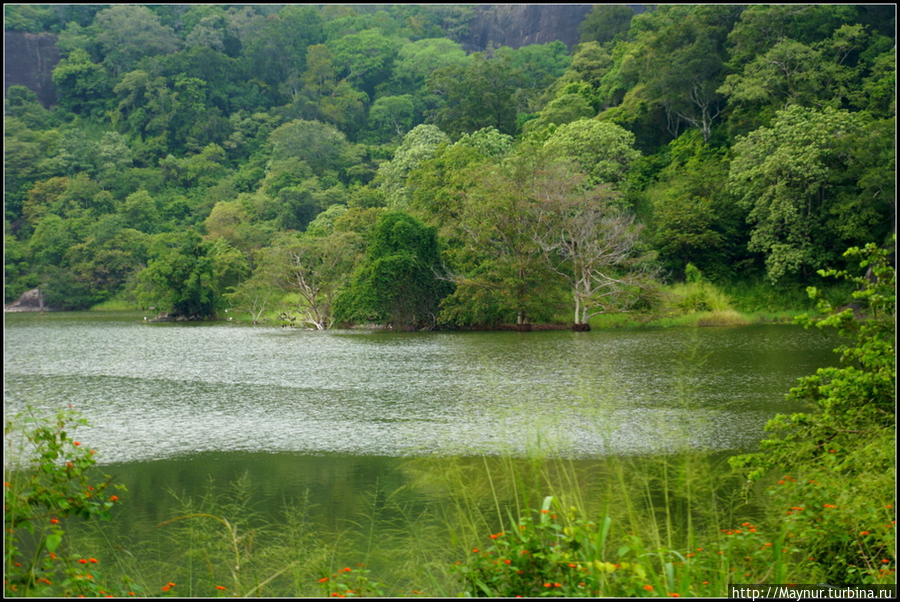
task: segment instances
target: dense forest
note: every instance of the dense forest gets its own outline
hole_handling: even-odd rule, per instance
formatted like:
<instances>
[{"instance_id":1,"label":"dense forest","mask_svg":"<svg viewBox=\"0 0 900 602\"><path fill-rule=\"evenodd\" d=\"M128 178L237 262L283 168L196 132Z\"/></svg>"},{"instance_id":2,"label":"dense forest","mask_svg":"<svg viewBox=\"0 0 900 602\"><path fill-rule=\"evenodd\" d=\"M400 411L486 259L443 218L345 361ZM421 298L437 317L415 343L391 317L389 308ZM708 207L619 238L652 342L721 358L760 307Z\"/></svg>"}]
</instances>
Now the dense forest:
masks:
<instances>
[{"instance_id":1,"label":"dense forest","mask_svg":"<svg viewBox=\"0 0 900 602\"><path fill-rule=\"evenodd\" d=\"M273 311L318 328L351 323L384 323L399 328L456 327L561 321L585 326L596 313L654 307L672 283L702 279L722 285L751 281L778 291L819 284L818 269L844 266L844 249L870 242L885 246L895 231L895 7L891 5L666 5L637 12L625 5L595 5L580 26L580 44L549 43L466 52L461 42L473 16L473 6L431 5L112 5L5 5L6 30L56 33L61 59L52 72L58 102L46 108L27 87L10 85L5 96L5 302L39 286L51 308L84 309L112 300L192 319L221 316L226 309L257 320Z\"/></svg>"}]
</instances>

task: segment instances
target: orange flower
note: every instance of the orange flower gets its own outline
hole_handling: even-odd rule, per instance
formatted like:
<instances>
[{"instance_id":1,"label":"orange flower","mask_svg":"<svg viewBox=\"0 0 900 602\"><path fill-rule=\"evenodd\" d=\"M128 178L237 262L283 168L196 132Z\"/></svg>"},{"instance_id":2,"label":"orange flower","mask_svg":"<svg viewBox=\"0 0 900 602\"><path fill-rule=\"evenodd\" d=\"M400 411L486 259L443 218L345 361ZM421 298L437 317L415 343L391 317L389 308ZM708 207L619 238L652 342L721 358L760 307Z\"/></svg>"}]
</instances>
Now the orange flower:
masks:
<instances>
[{"instance_id":1,"label":"orange flower","mask_svg":"<svg viewBox=\"0 0 900 602\"><path fill-rule=\"evenodd\" d=\"M218 590L223 591L227 589L225 586L217 585L214 587Z\"/></svg>"},{"instance_id":2,"label":"orange flower","mask_svg":"<svg viewBox=\"0 0 900 602\"><path fill-rule=\"evenodd\" d=\"M91 563L96 563L98 562L97 559L92 557L87 560Z\"/></svg>"},{"instance_id":3,"label":"orange flower","mask_svg":"<svg viewBox=\"0 0 900 602\"><path fill-rule=\"evenodd\" d=\"M824 504L823 507L827 509L832 509L837 508L837 506L832 504Z\"/></svg>"},{"instance_id":4,"label":"orange flower","mask_svg":"<svg viewBox=\"0 0 900 602\"><path fill-rule=\"evenodd\" d=\"M881 561L882 563L887 564L891 562L890 559L886 558L883 558Z\"/></svg>"},{"instance_id":5,"label":"orange flower","mask_svg":"<svg viewBox=\"0 0 900 602\"><path fill-rule=\"evenodd\" d=\"M329 579L328 577L324 577L318 580L319 583L324 583L330 580Z\"/></svg>"},{"instance_id":6,"label":"orange flower","mask_svg":"<svg viewBox=\"0 0 900 602\"><path fill-rule=\"evenodd\" d=\"M109 499L111 502L115 502L119 500L119 498L117 495L111 495Z\"/></svg>"},{"instance_id":7,"label":"orange flower","mask_svg":"<svg viewBox=\"0 0 900 602\"><path fill-rule=\"evenodd\" d=\"M861 531L859 534L859 535L864 536L868 535L871 533L868 531Z\"/></svg>"},{"instance_id":8,"label":"orange flower","mask_svg":"<svg viewBox=\"0 0 900 602\"><path fill-rule=\"evenodd\" d=\"M83 558L82 558L77 561L82 564L87 564L88 560Z\"/></svg>"},{"instance_id":9,"label":"orange flower","mask_svg":"<svg viewBox=\"0 0 900 602\"><path fill-rule=\"evenodd\" d=\"M167 585L163 585L161 589L166 592L170 590L171 588L171 587Z\"/></svg>"},{"instance_id":10,"label":"orange flower","mask_svg":"<svg viewBox=\"0 0 900 602\"><path fill-rule=\"evenodd\" d=\"M78 446L79 446L82 444L78 441L73 441L73 445Z\"/></svg>"},{"instance_id":11,"label":"orange flower","mask_svg":"<svg viewBox=\"0 0 900 602\"><path fill-rule=\"evenodd\" d=\"M680 597L680 594L678 593L669 593L669 596L672 597Z\"/></svg>"},{"instance_id":12,"label":"orange flower","mask_svg":"<svg viewBox=\"0 0 900 602\"><path fill-rule=\"evenodd\" d=\"M55 518L51 518L50 521L51 524L57 524L60 522L59 519L54 517Z\"/></svg>"},{"instance_id":13,"label":"orange flower","mask_svg":"<svg viewBox=\"0 0 900 602\"><path fill-rule=\"evenodd\" d=\"M546 588L550 588L554 585L553 584L549 582L546 582L542 585Z\"/></svg>"},{"instance_id":14,"label":"orange flower","mask_svg":"<svg viewBox=\"0 0 900 602\"><path fill-rule=\"evenodd\" d=\"M480 550L476 547L472 549L472 553L478 553L479 551Z\"/></svg>"},{"instance_id":15,"label":"orange flower","mask_svg":"<svg viewBox=\"0 0 900 602\"><path fill-rule=\"evenodd\" d=\"M503 560L504 564L510 565L512 561L509 559L505 559Z\"/></svg>"},{"instance_id":16,"label":"orange flower","mask_svg":"<svg viewBox=\"0 0 900 602\"><path fill-rule=\"evenodd\" d=\"M353 570L349 567L346 567L342 569L342 572L350 572Z\"/></svg>"},{"instance_id":17,"label":"orange flower","mask_svg":"<svg viewBox=\"0 0 900 602\"><path fill-rule=\"evenodd\" d=\"M647 591L653 591L654 587L651 585L648 584L643 586L643 589Z\"/></svg>"}]
</instances>

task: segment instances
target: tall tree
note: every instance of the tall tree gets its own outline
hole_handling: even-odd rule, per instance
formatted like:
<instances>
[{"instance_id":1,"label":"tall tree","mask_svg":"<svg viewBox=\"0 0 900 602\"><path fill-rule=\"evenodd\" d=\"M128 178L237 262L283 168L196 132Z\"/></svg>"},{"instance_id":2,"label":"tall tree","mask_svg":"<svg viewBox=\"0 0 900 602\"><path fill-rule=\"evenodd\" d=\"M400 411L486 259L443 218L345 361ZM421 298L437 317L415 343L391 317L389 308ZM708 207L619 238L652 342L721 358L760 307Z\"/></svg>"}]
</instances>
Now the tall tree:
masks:
<instances>
[{"instance_id":1,"label":"tall tree","mask_svg":"<svg viewBox=\"0 0 900 602\"><path fill-rule=\"evenodd\" d=\"M385 323L397 329L411 329L435 326L437 319L438 305L443 297L450 292L451 286L442 276L442 268L435 230L424 225L405 213L394 211L382 215L376 225L365 256L350 285L337 299L335 309L336 320L340 322L370 322Z\"/></svg>"},{"instance_id":2,"label":"tall tree","mask_svg":"<svg viewBox=\"0 0 900 602\"><path fill-rule=\"evenodd\" d=\"M546 164L534 180L532 212L534 238L543 250L551 268L563 278L568 285L572 297L574 330L590 330L589 319L595 315L626 310L640 300L642 289L653 281L652 255L641 252L639 237L642 227L635 223L634 216L626 213L615 203L616 194L610 185L588 187L586 177L566 163L554 161Z\"/></svg>"},{"instance_id":3,"label":"tall tree","mask_svg":"<svg viewBox=\"0 0 900 602\"><path fill-rule=\"evenodd\" d=\"M768 275L774 282L788 275L809 275L813 270L838 262L842 249L872 237L879 239L887 235L895 218L893 184L883 176L894 171L893 141L884 123L874 121L865 114L827 108L820 110L793 106L778 113L771 127L759 128L736 142L729 177L730 185L749 214L748 219L752 227L749 249L765 254Z\"/></svg>"}]
</instances>

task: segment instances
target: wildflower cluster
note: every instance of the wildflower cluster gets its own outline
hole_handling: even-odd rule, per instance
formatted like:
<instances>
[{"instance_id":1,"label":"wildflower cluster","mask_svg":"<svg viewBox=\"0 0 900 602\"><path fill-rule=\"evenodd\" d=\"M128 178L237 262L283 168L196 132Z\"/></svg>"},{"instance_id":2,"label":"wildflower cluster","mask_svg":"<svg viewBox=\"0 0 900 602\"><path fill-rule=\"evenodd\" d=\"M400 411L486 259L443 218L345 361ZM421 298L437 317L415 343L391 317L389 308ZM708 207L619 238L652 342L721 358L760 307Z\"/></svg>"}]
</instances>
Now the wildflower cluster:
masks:
<instances>
[{"instance_id":1,"label":"wildflower cluster","mask_svg":"<svg viewBox=\"0 0 900 602\"><path fill-rule=\"evenodd\" d=\"M376 581L371 581L369 577L369 571L363 564L357 564L356 568L344 567L327 576L319 578L317 582L325 597L376 597L384 595L383 591L384 585Z\"/></svg>"},{"instance_id":2,"label":"wildflower cluster","mask_svg":"<svg viewBox=\"0 0 900 602\"><path fill-rule=\"evenodd\" d=\"M467 588L467 595L483 597L551 597L656 596L655 588L648 583L648 570L638 558L639 545L622 546L614 553L605 549L612 521L607 517L599 523L583 519L574 508L564 513L554 509L553 498L547 497L541 510L519 518L511 529L489 535L491 542L483 549L473 547L461 569Z\"/></svg>"}]
</instances>

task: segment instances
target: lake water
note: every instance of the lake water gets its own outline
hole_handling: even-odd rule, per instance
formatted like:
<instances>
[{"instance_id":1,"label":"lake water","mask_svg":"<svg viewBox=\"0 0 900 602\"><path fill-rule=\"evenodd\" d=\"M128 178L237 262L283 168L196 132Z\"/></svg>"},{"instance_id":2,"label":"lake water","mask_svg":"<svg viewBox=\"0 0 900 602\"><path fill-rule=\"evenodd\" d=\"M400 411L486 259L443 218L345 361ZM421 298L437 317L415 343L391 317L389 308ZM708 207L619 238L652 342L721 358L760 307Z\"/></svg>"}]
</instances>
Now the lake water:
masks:
<instances>
[{"instance_id":1,"label":"lake water","mask_svg":"<svg viewBox=\"0 0 900 602\"><path fill-rule=\"evenodd\" d=\"M147 324L140 313L6 314L4 336L5 413L9 416L29 405L48 411L74 405L91 423L74 435L96 452L101 468L128 487L112 521L100 524L95 536L104 545L127 550L139 561L128 573L141 572L150 583L171 580L198 585L200 576L181 566L187 556L165 522L185 508L176 496L199 498L211 484L225 492L242 476L251 490L253 515L277 525L285 505L299 502L317 532L339 533L375 519L362 536L338 539L334 563L363 559L382 577L396 574L399 554L416 554L411 539L373 547L396 538L398 510L433 517L416 525L434 528L447 507L470 495L481 518L492 515L491 497L512 498L512 489L503 492L504 458L521 456L521 470L529 470L527 457L543 454L568 460L586 494L600 500L607 485L604 464L611 458L655 458L678 450L697 449L720 461L732 451L751 449L761 437L763 424L776 412L800 410L784 399L796 379L834 361L835 338L793 326L620 330L586 332L400 333L365 331L318 332L227 324ZM468 545L453 522L435 539L449 566ZM302 591L285 584L287 595Z\"/></svg>"},{"instance_id":2,"label":"lake water","mask_svg":"<svg viewBox=\"0 0 900 602\"><path fill-rule=\"evenodd\" d=\"M776 412L790 410L783 396L796 379L833 360L834 341L817 332L785 325L735 328L479 333L320 332L223 324L146 324L138 314L7 314L5 333L5 409L9 414L28 404L49 409L74 405L92 423L77 436L97 451L100 464L114 464L235 452L380 456L523 454L536 445L573 458L668 452L688 446L711 450L747 449L759 439L764 422Z\"/></svg>"}]
</instances>

